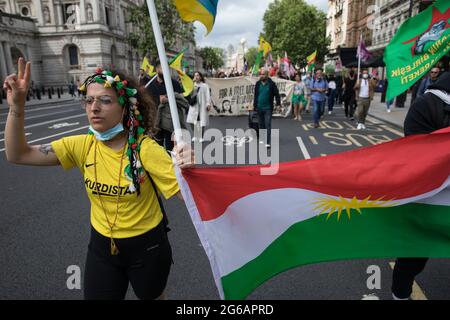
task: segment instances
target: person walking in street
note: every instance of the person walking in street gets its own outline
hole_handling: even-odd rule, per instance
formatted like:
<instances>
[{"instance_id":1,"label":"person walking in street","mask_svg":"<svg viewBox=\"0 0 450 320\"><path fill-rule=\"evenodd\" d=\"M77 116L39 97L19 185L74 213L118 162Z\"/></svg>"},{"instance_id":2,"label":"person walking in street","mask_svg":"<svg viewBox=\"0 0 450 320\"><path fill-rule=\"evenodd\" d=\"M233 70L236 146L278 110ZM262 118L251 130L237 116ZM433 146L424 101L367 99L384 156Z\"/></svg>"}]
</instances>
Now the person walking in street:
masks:
<instances>
[{"instance_id":1,"label":"person walking in street","mask_svg":"<svg viewBox=\"0 0 450 320\"><path fill-rule=\"evenodd\" d=\"M157 78L151 83L147 89L153 98L158 107L162 103L168 103L168 98L166 89L164 79L162 68L160 62L157 62L156 65ZM159 130L155 136L156 140L160 145L165 147L169 151L173 149L174 145L172 140L172 136L173 132L167 130L159 127ZM172 83L173 87L175 93L183 93L183 89L177 80L172 79Z\"/></svg>"},{"instance_id":2,"label":"person walking in street","mask_svg":"<svg viewBox=\"0 0 450 320\"><path fill-rule=\"evenodd\" d=\"M311 81L312 81L311 77L309 73L306 73L306 74L303 81L306 88L306 93L305 97L307 102L305 107L305 111L306 113L310 113L311 103L311 88L310 90L311 85Z\"/></svg>"},{"instance_id":3,"label":"person walking in street","mask_svg":"<svg viewBox=\"0 0 450 320\"><path fill-rule=\"evenodd\" d=\"M294 90L292 99L292 103L294 112L294 120L302 120L301 114L303 110L304 106L306 106L307 102L305 97L306 89L305 85L304 84L301 79L301 77L298 73L295 77L296 82L294 85Z\"/></svg>"},{"instance_id":4,"label":"person walking in street","mask_svg":"<svg viewBox=\"0 0 450 320\"><path fill-rule=\"evenodd\" d=\"M211 109L212 104L210 90L208 84L206 84L203 74L197 71L194 75L194 81L195 85L194 92L194 103L190 106L189 111L187 117L187 122L192 124L193 136L192 141L196 141L198 139L200 143L204 141L203 137L205 128L209 125L209 113Z\"/></svg>"},{"instance_id":5,"label":"person walking in street","mask_svg":"<svg viewBox=\"0 0 450 320\"><path fill-rule=\"evenodd\" d=\"M366 117L367 117L371 102L374 96L376 85L375 81L371 80L369 77L368 71L364 70L362 74L362 78L356 83L355 88L355 93L358 98L358 103L357 112L358 122L357 129L362 130L366 129L365 124Z\"/></svg>"},{"instance_id":6,"label":"person walking in street","mask_svg":"<svg viewBox=\"0 0 450 320\"><path fill-rule=\"evenodd\" d=\"M61 166L66 170L78 167L81 171L91 207L91 233L84 273L84 299L105 300L124 299L130 282L137 297L141 299L155 299L163 296L172 262L172 251L167 237L164 216L158 193L162 194L166 199L176 195L181 198L172 160L164 149L145 133L151 129L155 116L156 106L148 94L132 78L116 72L98 69L81 84L82 100L90 126L89 133L82 135L65 137L45 145L31 146L27 143L24 130L26 94L30 83L30 65L20 58L18 64L18 74L8 76L3 85L6 91L9 110L5 132L5 148L7 160L16 164L38 166ZM176 162L182 169L193 166L192 151L178 145L176 149Z\"/></svg>"},{"instance_id":7,"label":"person walking in street","mask_svg":"<svg viewBox=\"0 0 450 320\"><path fill-rule=\"evenodd\" d=\"M254 110L258 111L259 121L259 129L263 129L267 130L267 134L266 147L269 148L271 147L271 133L272 115L274 108L274 98L276 101L277 107L281 107L281 100L278 88L273 80L269 78L269 73L267 69L262 69L260 73L260 80L256 84L255 88L254 101ZM263 141L260 141L260 145L264 143Z\"/></svg>"},{"instance_id":8,"label":"person walking in street","mask_svg":"<svg viewBox=\"0 0 450 320\"><path fill-rule=\"evenodd\" d=\"M445 128L450 126L450 73L447 72L442 75L438 81L430 85L423 95L417 98L409 110L405 119L404 126L405 137L416 134L428 134L434 131ZM394 300L408 300L411 295L414 281L416 276L423 271L429 258L421 257L411 257L409 258L398 258L395 264L392 281L392 293Z\"/></svg>"},{"instance_id":9,"label":"person walking in street","mask_svg":"<svg viewBox=\"0 0 450 320\"><path fill-rule=\"evenodd\" d=\"M323 78L323 74L321 69L316 70L316 77L312 80L311 85L311 96L313 111L314 125L315 129L319 127L319 122L324 112L326 100L326 94L328 90L328 85L327 81Z\"/></svg>"},{"instance_id":10,"label":"person walking in street","mask_svg":"<svg viewBox=\"0 0 450 320\"><path fill-rule=\"evenodd\" d=\"M335 102L337 92L337 88L336 79L334 75L330 75L330 76L328 79L328 87L329 89L327 94L328 106L328 113L330 116L333 112L333 110Z\"/></svg>"},{"instance_id":11,"label":"person walking in street","mask_svg":"<svg viewBox=\"0 0 450 320\"><path fill-rule=\"evenodd\" d=\"M356 84L357 81L356 76L353 70L351 70L344 80L344 84L343 91L344 89L343 98L344 102L345 116L351 120L354 120L354 112L356 109L356 97L354 88Z\"/></svg>"},{"instance_id":12,"label":"person walking in street","mask_svg":"<svg viewBox=\"0 0 450 320\"><path fill-rule=\"evenodd\" d=\"M395 100L394 98L390 99L391 100L386 99L386 111L389 113L391 113L391 107L393 104ZM384 97L386 97L386 95L388 88L389 83L387 79L385 80L384 89Z\"/></svg>"}]
</instances>

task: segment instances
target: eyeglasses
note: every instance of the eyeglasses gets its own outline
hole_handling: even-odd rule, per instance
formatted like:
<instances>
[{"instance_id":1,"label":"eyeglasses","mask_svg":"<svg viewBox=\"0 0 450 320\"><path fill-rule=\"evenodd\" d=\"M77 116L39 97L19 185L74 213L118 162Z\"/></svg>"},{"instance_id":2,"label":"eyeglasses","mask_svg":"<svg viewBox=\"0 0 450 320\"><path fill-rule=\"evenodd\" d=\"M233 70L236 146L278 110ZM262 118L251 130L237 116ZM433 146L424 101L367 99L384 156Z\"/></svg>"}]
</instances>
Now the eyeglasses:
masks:
<instances>
[{"instance_id":1,"label":"eyeglasses","mask_svg":"<svg viewBox=\"0 0 450 320\"><path fill-rule=\"evenodd\" d=\"M102 107L107 107L111 105L115 102L112 97L106 95L104 96L95 97L89 96L85 96L81 98L81 102L84 107L90 107L94 105L95 101L98 101Z\"/></svg>"},{"instance_id":2,"label":"eyeglasses","mask_svg":"<svg viewBox=\"0 0 450 320\"><path fill-rule=\"evenodd\" d=\"M440 72L434 71L429 72L432 74L436 74Z\"/></svg>"}]
</instances>

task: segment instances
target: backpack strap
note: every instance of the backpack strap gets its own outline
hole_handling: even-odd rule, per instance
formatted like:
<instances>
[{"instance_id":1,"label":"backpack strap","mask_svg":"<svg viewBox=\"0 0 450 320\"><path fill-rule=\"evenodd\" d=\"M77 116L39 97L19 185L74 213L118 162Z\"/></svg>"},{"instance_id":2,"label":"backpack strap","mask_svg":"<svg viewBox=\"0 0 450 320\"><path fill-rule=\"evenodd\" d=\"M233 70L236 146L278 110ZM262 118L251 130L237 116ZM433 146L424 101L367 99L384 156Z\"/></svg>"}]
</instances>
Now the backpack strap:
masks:
<instances>
[{"instance_id":1,"label":"backpack strap","mask_svg":"<svg viewBox=\"0 0 450 320\"><path fill-rule=\"evenodd\" d=\"M155 193L155 195L158 201L163 217L163 221L166 233L170 231L171 230L168 226L169 222L168 217L166 212L160 195L159 194L157 187L154 181L151 176L147 170L145 170L146 173L150 181ZM145 137L140 141L139 145L140 147L142 143L147 137L148 136L143 136Z\"/></svg>"}]
</instances>

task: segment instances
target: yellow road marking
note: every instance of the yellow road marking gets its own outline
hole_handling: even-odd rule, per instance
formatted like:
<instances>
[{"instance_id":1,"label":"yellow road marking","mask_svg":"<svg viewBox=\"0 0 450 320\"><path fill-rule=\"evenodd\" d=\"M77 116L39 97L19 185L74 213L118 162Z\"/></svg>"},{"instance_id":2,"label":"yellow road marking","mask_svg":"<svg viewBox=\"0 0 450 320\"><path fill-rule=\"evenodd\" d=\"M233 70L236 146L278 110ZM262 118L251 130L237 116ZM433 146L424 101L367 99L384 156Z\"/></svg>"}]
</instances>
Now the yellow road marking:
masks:
<instances>
[{"instance_id":1,"label":"yellow road marking","mask_svg":"<svg viewBox=\"0 0 450 320\"><path fill-rule=\"evenodd\" d=\"M381 125L382 128L395 134L401 137L404 137L404 134L403 133L399 131L389 127L390 126L385 125Z\"/></svg>"},{"instance_id":2,"label":"yellow road marking","mask_svg":"<svg viewBox=\"0 0 450 320\"><path fill-rule=\"evenodd\" d=\"M418 282L414 281L413 286L411 297L412 300L428 300L423 291L417 283ZM395 265L395 262L391 262L389 263L392 269L394 269Z\"/></svg>"},{"instance_id":3,"label":"yellow road marking","mask_svg":"<svg viewBox=\"0 0 450 320\"><path fill-rule=\"evenodd\" d=\"M318 145L318 142L314 136L309 136L310 141L315 145Z\"/></svg>"}]
</instances>

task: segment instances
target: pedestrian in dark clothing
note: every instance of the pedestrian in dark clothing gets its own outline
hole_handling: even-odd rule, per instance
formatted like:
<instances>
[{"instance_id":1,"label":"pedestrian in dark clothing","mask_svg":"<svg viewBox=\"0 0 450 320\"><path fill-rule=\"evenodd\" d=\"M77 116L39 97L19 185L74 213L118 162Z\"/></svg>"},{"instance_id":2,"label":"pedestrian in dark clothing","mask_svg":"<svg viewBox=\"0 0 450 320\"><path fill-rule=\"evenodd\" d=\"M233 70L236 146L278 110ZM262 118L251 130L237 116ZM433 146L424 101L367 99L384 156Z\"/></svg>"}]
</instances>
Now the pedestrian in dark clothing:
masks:
<instances>
[{"instance_id":1,"label":"pedestrian in dark clothing","mask_svg":"<svg viewBox=\"0 0 450 320\"><path fill-rule=\"evenodd\" d=\"M407 99L408 90L406 90L406 91L399 95L396 99L396 107L399 108L403 108L405 107L405 103Z\"/></svg>"},{"instance_id":2,"label":"pedestrian in dark clothing","mask_svg":"<svg viewBox=\"0 0 450 320\"><path fill-rule=\"evenodd\" d=\"M166 89L164 79L162 68L160 63L157 63L156 66L157 78L151 83L147 89L153 98L158 107L162 103L168 102L168 98ZM174 146L172 139L172 132L159 127L159 131L155 137L157 142L168 150L172 150ZM172 79L172 83L175 93L183 93L182 88L177 80Z\"/></svg>"},{"instance_id":3,"label":"pedestrian in dark clothing","mask_svg":"<svg viewBox=\"0 0 450 320\"><path fill-rule=\"evenodd\" d=\"M344 91L343 96L345 112L346 117L351 118L349 119L354 120L354 112L356 108L356 96L354 88L356 84L357 80L354 71L350 71L348 76L344 79Z\"/></svg>"},{"instance_id":4,"label":"pedestrian in dark clothing","mask_svg":"<svg viewBox=\"0 0 450 320\"><path fill-rule=\"evenodd\" d=\"M417 98L407 114L404 125L404 132L406 136L417 134L428 134L434 131L450 126L450 73L444 73L436 83L430 86L423 96ZM425 268L428 258L419 257L415 258L398 258L395 265L393 273L392 290L394 300L406 300L410 297L415 277Z\"/></svg>"},{"instance_id":5,"label":"pedestrian in dark clothing","mask_svg":"<svg viewBox=\"0 0 450 320\"><path fill-rule=\"evenodd\" d=\"M276 85L269 77L269 72L266 70L262 70L260 80L256 84L255 88L254 101L254 110L258 111L259 121L259 129L267 129L267 136L266 147L269 148L271 147L271 129L272 115L274 108L274 99L276 99L277 106L281 106L281 100L280 96L279 91ZM265 142L260 141L261 144Z\"/></svg>"}]
</instances>

